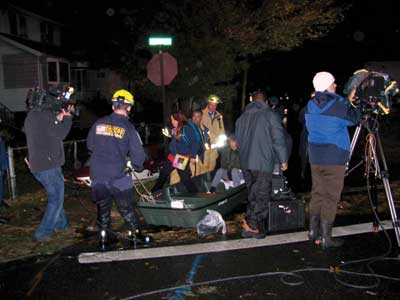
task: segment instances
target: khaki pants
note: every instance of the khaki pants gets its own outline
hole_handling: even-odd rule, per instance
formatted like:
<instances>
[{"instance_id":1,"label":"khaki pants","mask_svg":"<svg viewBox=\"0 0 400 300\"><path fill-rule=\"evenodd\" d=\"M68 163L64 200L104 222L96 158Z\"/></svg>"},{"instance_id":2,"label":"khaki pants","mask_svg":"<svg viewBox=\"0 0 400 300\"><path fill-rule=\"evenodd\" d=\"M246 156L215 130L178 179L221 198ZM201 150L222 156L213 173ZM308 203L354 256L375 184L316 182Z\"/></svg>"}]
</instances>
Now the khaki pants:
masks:
<instances>
[{"instance_id":1,"label":"khaki pants","mask_svg":"<svg viewBox=\"0 0 400 300\"><path fill-rule=\"evenodd\" d=\"M199 159L197 163L190 162L190 166L191 174L192 177L199 176L197 175L203 174L202 171L205 168ZM175 170L171 172L170 179L170 184L172 185L180 182L180 178L177 171Z\"/></svg>"},{"instance_id":2,"label":"khaki pants","mask_svg":"<svg viewBox=\"0 0 400 300\"><path fill-rule=\"evenodd\" d=\"M345 166L339 165L311 165L312 179L312 186L311 199L309 209L310 216L315 215L320 216L321 220L333 224L337 211L337 205L340 200L344 184Z\"/></svg>"},{"instance_id":3,"label":"khaki pants","mask_svg":"<svg viewBox=\"0 0 400 300\"><path fill-rule=\"evenodd\" d=\"M210 150L205 151L204 158L204 163L202 164L200 174L206 173L209 172L214 171L216 167L216 162L218 158L218 151L214 149Z\"/></svg>"}]
</instances>

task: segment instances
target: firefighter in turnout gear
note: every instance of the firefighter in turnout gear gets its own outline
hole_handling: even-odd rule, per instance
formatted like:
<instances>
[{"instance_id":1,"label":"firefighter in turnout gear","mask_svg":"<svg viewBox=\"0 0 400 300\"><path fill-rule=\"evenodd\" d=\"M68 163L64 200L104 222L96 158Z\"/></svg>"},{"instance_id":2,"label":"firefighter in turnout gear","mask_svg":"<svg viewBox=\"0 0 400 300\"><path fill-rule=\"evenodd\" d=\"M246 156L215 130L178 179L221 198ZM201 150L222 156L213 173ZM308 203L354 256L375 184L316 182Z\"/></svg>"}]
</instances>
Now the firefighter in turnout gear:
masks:
<instances>
[{"instance_id":1,"label":"firefighter in turnout gear","mask_svg":"<svg viewBox=\"0 0 400 300\"><path fill-rule=\"evenodd\" d=\"M134 104L134 100L132 94L125 90L117 90L113 96L112 101L112 105L113 113L100 119L92 126L87 139L87 146L91 154L90 163L90 176L92 183L92 194L97 206L97 222L99 230L100 250L107 250L110 243L115 240L111 229L111 206L114 199L121 215L129 227L128 233L128 237L131 241L142 240L144 239L140 231L139 220L134 208L133 189L133 182L131 176L125 172L126 168L126 160L129 155L133 169L138 170L143 169L143 163L145 159L145 154L140 137L134 126L129 120L129 113Z\"/></svg>"},{"instance_id":2,"label":"firefighter in turnout gear","mask_svg":"<svg viewBox=\"0 0 400 300\"><path fill-rule=\"evenodd\" d=\"M203 110L202 119L202 123L209 131L210 146L208 150L204 153L204 163L202 164L202 168L201 173L209 172L214 170L216 166L216 161L218 157L218 152L215 146L219 142L220 137L225 136L225 131L223 118L222 114L217 111L217 107L221 102L220 98L215 95L210 95L208 98L208 103L207 107Z\"/></svg>"}]
</instances>

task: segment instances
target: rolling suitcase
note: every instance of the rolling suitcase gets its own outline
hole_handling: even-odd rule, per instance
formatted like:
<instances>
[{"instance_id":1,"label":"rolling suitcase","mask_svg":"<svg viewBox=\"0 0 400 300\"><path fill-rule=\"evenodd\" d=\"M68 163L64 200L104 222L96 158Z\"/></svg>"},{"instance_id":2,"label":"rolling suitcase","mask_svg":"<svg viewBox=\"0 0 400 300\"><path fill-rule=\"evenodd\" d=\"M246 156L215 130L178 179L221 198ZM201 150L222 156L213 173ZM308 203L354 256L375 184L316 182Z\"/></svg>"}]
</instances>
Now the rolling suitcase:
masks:
<instances>
[{"instance_id":1,"label":"rolling suitcase","mask_svg":"<svg viewBox=\"0 0 400 300\"><path fill-rule=\"evenodd\" d=\"M269 204L268 231L271 232L292 230L296 230L304 228L305 216L304 206L304 202L303 198L297 196L291 192L285 193L279 193L274 195L271 200Z\"/></svg>"}]
</instances>

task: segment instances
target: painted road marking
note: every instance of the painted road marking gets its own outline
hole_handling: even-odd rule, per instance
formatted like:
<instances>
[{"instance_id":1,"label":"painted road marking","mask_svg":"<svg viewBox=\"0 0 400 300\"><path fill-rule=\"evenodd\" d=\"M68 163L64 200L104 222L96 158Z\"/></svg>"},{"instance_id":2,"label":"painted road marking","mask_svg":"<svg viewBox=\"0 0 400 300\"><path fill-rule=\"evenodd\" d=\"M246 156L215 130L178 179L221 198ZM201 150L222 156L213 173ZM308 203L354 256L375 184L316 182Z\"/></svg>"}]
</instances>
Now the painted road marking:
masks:
<instances>
[{"instance_id":1,"label":"painted road marking","mask_svg":"<svg viewBox=\"0 0 400 300\"><path fill-rule=\"evenodd\" d=\"M194 260L192 264L191 269L189 273L186 278L186 284L193 284L195 276L197 272L200 265L200 263L202 259L202 255L197 255ZM174 291L174 295L172 296L167 297L167 300L186 300L185 296L187 296L192 290L193 289L189 286L185 287L183 287Z\"/></svg>"},{"instance_id":2,"label":"painted road marking","mask_svg":"<svg viewBox=\"0 0 400 300\"><path fill-rule=\"evenodd\" d=\"M308 231L297 232L267 236L265 239L245 239L194 244L190 245L159 247L149 248L145 249L127 250L103 252L85 253L81 253L78 258L80 263L94 263L118 261L147 259L198 254L236 250L276 245L308 241ZM373 223L364 223L333 228L333 236L344 236L372 232ZM385 229L392 229L392 221L387 220L382 222Z\"/></svg>"}]
</instances>

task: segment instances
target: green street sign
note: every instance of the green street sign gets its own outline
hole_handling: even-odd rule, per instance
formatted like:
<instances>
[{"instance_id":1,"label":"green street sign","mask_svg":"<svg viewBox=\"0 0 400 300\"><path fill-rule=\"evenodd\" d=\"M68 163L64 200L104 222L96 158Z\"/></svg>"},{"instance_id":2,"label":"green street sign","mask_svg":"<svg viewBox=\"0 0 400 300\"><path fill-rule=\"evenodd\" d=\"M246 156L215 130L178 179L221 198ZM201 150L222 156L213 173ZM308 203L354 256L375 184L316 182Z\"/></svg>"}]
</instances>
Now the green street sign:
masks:
<instances>
[{"instance_id":1,"label":"green street sign","mask_svg":"<svg viewBox=\"0 0 400 300\"><path fill-rule=\"evenodd\" d=\"M148 41L150 46L171 46L172 44L172 37L150 37Z\"/></svg>"}]
</instances>

